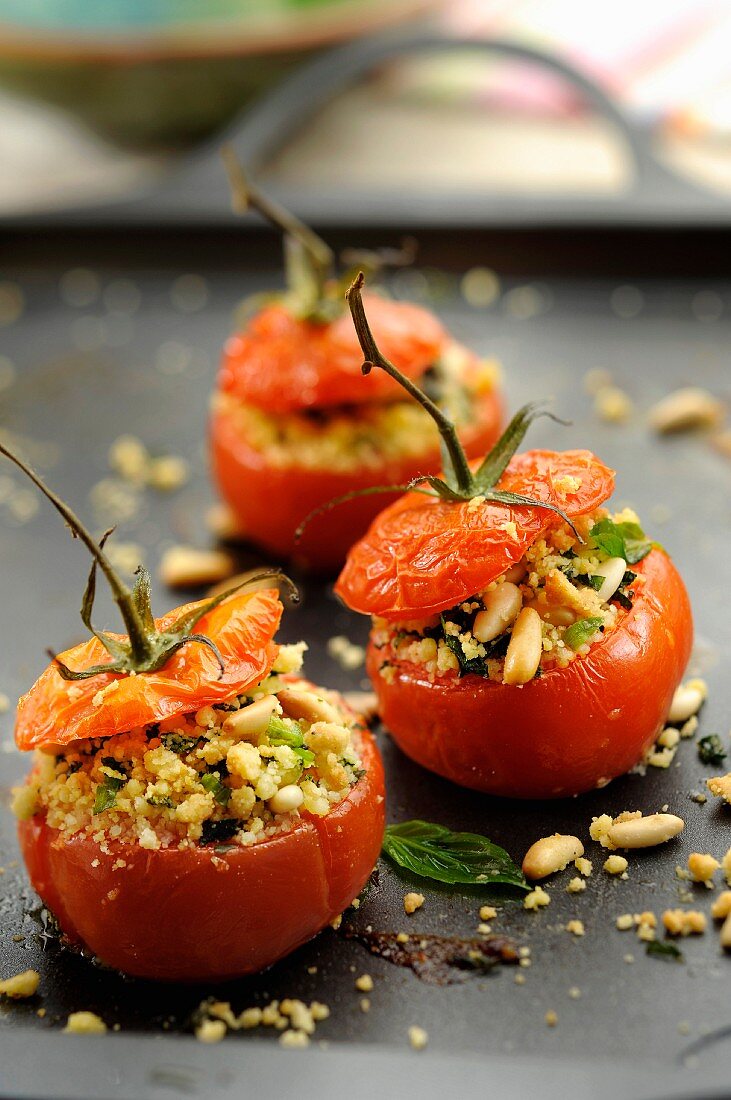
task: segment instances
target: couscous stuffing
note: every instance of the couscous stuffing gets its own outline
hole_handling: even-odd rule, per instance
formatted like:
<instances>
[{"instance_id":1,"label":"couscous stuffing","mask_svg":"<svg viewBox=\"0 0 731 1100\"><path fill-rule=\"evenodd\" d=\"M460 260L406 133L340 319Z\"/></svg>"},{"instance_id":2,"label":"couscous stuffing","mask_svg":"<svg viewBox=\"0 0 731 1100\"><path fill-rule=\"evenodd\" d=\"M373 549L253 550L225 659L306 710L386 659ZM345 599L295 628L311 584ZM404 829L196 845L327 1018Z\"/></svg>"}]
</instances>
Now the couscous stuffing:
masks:
<instances>
[{"instance_id":1,"label":"couscous stuffing","mask_svg":"<svg viewBox=\"0 0 731 1100\"><path fill-rule=\"evenodd\" d=\"M4 980L0 980L0 995L12 999L24 999L32 997L36 994L40 983L40 975L37 970L29 969Z\"/></svg>"},{"instance_id":2,"label":"couscous stuffing","mask_svg":"<svg viewBox=\"0 0 731 1100\"><path fill-rule=\"evenodd\" d=\"M533 608L540 618L541 650L536 662L535 676L556 668L566 668L571 662L588 654L592 646L613 631L632 607L633 599L641 589L645 579L621 558L612 557L604 547L611 546L610 536L619 528L635 562L650 550L635 513L629 509L611 515L604 507L574 519L583 544L567 524L558 524L532 545L523 558L481 592L448 611L424 621L396 623L375 617L372 641L381 654L380 674L388 681L394 677L397 662L420 666L430 680L475 674L497 682L513 682L505 669L513 625L523 609Z\"/></svg>"},{"instance_id":3,"label":"couscous stuffing","mask_svg":"<svg viewBox=\"0 0 731 1100\"><path fill-rule=\"evenodd\" d=\"M144 849L183 848L214 843L250 846L288 829L302 811L324 817L347 796L362 774L357 719L335 694L296 678L302 664L303 645L282 646L273 672L245 695L108 738L74 742L59 753L37 752L35 766L27 783L14 791L14 810L24 820L43 810L48 825L67 838L82 833L93 837L103 849L111 840L137 844Z\"/></svg>"}]
</instances>

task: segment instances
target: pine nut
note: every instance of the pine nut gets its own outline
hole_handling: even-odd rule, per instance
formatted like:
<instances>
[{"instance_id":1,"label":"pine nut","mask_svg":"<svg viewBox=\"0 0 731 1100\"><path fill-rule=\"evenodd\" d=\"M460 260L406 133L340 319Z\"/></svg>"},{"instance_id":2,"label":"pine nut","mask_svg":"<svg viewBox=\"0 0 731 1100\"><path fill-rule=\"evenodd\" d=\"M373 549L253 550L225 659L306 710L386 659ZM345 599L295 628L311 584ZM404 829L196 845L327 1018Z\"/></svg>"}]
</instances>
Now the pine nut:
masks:
<instances>
[{"instance_id":1,"label":"pine nut","mask_svg":"<svg viewBox=\"0 0 731 1100\"><path fill-rule=\"evenodd\" d=\"M542 647L541 621L537 612L531 608L523 608L515 622L505 659L503 677L505 684L518 685L526 683L532 679L536 672L541 659Z\"/></svg>"},{"instance_id":2,"label":"pine nut","mask_svg":"<svg viewBox=\"0 0 731 1100\"><path fill-rule=\"evenodd\" d=\"M668 716L668 721L672 723L683 723L698 712L706 697L706 686L703 681L691 680L677 688L674 694Z\"/></svg>"},{"instance_id":3,"label":"pine nut","mask_svg":"<svg viewBox=\"0 0 731 1100\"><path fill-rule=\"evenodd\" d=\"M726 917L724 924L722 926L720 934L720 945L726 950L731 950L731 914Z\"/></svg>"},{"instance_id":4,"label":"pine nut","mask_svg":"<svg viewBox=\"0 0 731 1100\"><path fill-rule=\"evenodd\" d=\"M517 562L507 570L502 575L505 582L509 582L517 585L523 580L527 573L527 567L521 562Z\"/></svg>"},{"instance_id":5,"label":"pine nut","mask_svg":"<svg viewBox=\"0 0 731 1100\"><path fill-rule=\"evenodd\" d=\"M234 569L234 563L230 556L222 551L200 549L181 545L171 547L164 553L160 566L160 577L164 584L171 588L187 589L216 583L232 576Z\"/></svg>"},{"instance_id":6,"label":"pine nut","mask_svg":"<svg viewBox=\"0 0 731 1100\"><path fill-rule=\"evenodd\" d=\"M562 870L572 861L582 856L585 848L579 838L571 835L563 835L557 833L550 837L541 838L530 847L523 860L522 869L526 878L535 881Z\"/></svg>"},{"instance_id":7,"label":"pine nut","mask_svg":"<svg viewBox=\"0 0 731 1100\"><path fill-rule=\"evenodd\" d=\"M299 808L302 804L304 800L304 795L301 789L296 784L289 784L280 788L268 801L269 808L275 813L287 813Z\"/></svg>"},{"instance_id":8,"label":"pine nut","mask_svg":"<svg viewBox=\"0 0 731 1100\"><path fill-rule=\"evenodd\" d=\"M266 695L245 707L229 715L222 724L224 734L243 740L256 740L265 733L270 719L273 715L281 713L281 708L275 695Z\"/></svg>"},{"instance_id":9,"label":"pine nut","mask_svg":"<svg viewBox=\"0 0 731 1100\"><path fill-rule=\"evenodd\" d=\"M633 818L612 824L605 835L610 847L628 849L636 849L650 847L664 843L677 836L684 828L684 820L672 814L655 814L645 817Z\"/></svg>"},{"instance_id":10,"label":"pine nut","mask_svg":"<svg viewBox=\"0 0 731 1100\"><path fill-rule=\"evenodd\" d=\"M485 608L476 614L472 628L472 633L479 642L484 643L491 641L504 632L508 626L514 622L520 612L522 601L520 589L513 583L506 581L487 593L484 597Z\"/></svg>"},{"instance_id":11,"label":"pine nut","mask_svg":"<svg viewBox=\"0 0 731 1100\"><path fill-rule=\"evenodd\" d=\"M696 387L685 387L672 392L653 406L648 415L649 424L657 433L666 434L700 428L708 428L718 426L723 419L725 413L724 404L706 390Z\"/></svg>"},{"instance_id":12,"label":"pine nut","mask_svg":"<svg viewBox=\"0 0 731 1100\"><path fill-rule=\"evenodd\" d=\"M303 719L311 723L320 721L341 724L341 716L334 706L322 699L309 692L287 688L279 692L279 701L287 715L296 719Z\"/></svg>"},{"instance_id":13,"label":"pine nut","mask_svg":"<svg viewBox=\"0 0 731 1100\"><path fill-rule=\"evenodd\" d=\"M627 567L626 561L620 557L611 557L596 569L595 574L604 578L602 585L597 591L597 595L602 602L607 602L614 594L619 587Z\"/></svg>"}]
</instances>

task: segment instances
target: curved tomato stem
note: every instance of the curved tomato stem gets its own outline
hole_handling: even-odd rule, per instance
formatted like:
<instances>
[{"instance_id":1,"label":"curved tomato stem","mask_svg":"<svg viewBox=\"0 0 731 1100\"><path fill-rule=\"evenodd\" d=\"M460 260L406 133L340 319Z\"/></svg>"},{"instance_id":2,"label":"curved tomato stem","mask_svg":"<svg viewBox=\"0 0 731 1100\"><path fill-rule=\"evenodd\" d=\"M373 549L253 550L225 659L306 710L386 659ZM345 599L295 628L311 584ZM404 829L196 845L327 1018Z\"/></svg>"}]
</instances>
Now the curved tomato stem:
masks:
<instances>
[{"instance_id":1,"label":"curved tomato stem","mask_svg":"<svg viewBox=\"0 0 731 1100\"><path fill-rule=\"evenodd\" d=\"M228 176L234 211L242 214L254 209L283 234L288 287L296 298L302 299L302 304L311 310L316 311L326 296L326 284L333 274L334 254L328 245L309 227L289 211L267 196L248 179L231 144L222 146L221 153Z\"/></svg>"},{"instance_id":2,"label":"curved tomato stem","mask_svg":"<svg viewBox=\"0 0 731 1100\"><path fill-rule=\"evenodd\" d=\"M381 354L369 325L363 304L361 292L365 279L362 270L354 280L346 294L356 332L365 358L363 373L367 375L374 366L381 369L395 380L419 403L435 422L442 440L447 481L451 473L455 488L462 495L473 496L477 491L467 458L458 437L456 428L437 405L418 387Z\"/></svg>"}]
</instances>

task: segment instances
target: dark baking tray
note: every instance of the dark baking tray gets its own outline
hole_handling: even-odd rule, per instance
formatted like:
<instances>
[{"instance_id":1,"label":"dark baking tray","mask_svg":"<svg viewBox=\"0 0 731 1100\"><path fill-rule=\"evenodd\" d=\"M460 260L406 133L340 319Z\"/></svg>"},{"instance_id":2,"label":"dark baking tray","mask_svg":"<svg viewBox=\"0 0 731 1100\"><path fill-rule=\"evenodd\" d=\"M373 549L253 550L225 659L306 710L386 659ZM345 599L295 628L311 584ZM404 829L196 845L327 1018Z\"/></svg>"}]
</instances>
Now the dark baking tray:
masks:
<instances>
[{"instance_id":1,"label":"dark baking tray","mask_svg":"<svg viewBox=\"0 0 731 1100\"><path fill-rule=\"evenodd\" d=\"M668 805L688 822L680 842L633 858L629 882L616 881L600 872L601 850L587 844L596 869L583 896L565 894L565 875L550 886L552 905L537 915L508 903L494 924L532 947L533 964L519 987L510 968L443 988L426 984L330 929L265 974L221 987L169 987L133 981L101 969L48 937L17 857L12 817L0 814L0 975L32 966L42 971L42 1002L0 1007L0 1095L19 1097L297 1096L445 1095L651 1097L728 1095L731 1081L731 960L721 956L715 931L683 944L683 965L647 958L633 934L615 931L616 914L679 904L674 868L694 849L722 854L731 843L731 815L712 801L701 806L689 798L706 776L693 743L684 742L672 769L625 777L596 794L550 804L501 801L459 789L414 766L378 731L388 771L390 819L419 816L486 833L519 859L532 840L557 830L586 834L592 814ZM619 318L611 304L617 280L546 278L533 287L542 309L528 320L515 317L509 292L491 310L471 310L449 277L433 283L444 320L463 341L503 361L510 404L552 395L556 411L574 420L568 429L540 421L531 432L529 445L590 446L619 471L616 501L637 506L649 530L669 549L687 580L695 610L698 644L694 663L711 684L701 730L729 735L731 619L727 611L731 467L700 438L653 441L637 416L628 427L606 427L594 419L579 380L589 367L609 368L642 410L674 385L693 381L729 397L730 282L698 279L635 282L643 306L634 318ZM191 483L172 497L146 497L143 510L117 537L141 543L153 569L168 540L208 541L201 517L211 498L204 461L206 409L221 341L230 327L232 310L243 295L277 280L273 270L254 278L259 238L241 238L240 270L226 270L202 253L185 267L206 277L210 299L204 311L184 315L172 306L169 288L182 269L165 264L163 249L126 268L102 239L95 265L105 287L119 278L133 279L141 294L140 310L123 320L100 305L74 311L59 298L59 275L79 262L70 246L65 264L18 260L15 272L5 244L4 277L19 284L26 300L22 317L2 331L2 351L18 368L16 385L0 394L0 427L27 441L53 441L59 454L46 476L88 517L88 489L107 473L107 446L124 430L140 435L154 451L184 454L195 468ZM44 667L44 646L62 648L83 636L77 609L88 562L46 506L26 525L14 525L0 504L0 689L14 699ZM214 1048L190 1038L190 1013L212 992L241 1007L284 995L324 1000L333 1010L308 1052L283 1052L271 1036L236 1034ZM384 864L358 912L348 912L343 926L463 934L475 931L479 898L427 889L424 909L406 919L401 899L408 886ZM361 688L362 672L346 673L325 653L326 638L337 633L364 640L368 625L336 603L326 583L304 582L302 608L285 616L284 639L307 638L309 675L340 688ZM95 1009L122 1033L84 1040L58 1033L68 1011ZM80 315L103 319L104 346L80 352L77 347ZM186 369L172 374L159 370L159 347L170 341L191 349ZM11 750L0 752L2 799L29 763ZM353 977L366 971L375 978L371 1013L362 1015ZM409 1049L406 1033L412 1023L427 1028L430 1046L419 1055ZM584 920L587 935L578 941L562 928L574 915ZM11 742L12 714L0 716L0 745ZM161 611L177 600L157 584L156 605ZM667 523L652 522L657 504L670 510ZM556 1029L543 1023L548 1008L559 1013ZM709 908L707 891L696 887L698 905ZM487 258L464 253L465 267Z\"/></svg>"}]
</instances>

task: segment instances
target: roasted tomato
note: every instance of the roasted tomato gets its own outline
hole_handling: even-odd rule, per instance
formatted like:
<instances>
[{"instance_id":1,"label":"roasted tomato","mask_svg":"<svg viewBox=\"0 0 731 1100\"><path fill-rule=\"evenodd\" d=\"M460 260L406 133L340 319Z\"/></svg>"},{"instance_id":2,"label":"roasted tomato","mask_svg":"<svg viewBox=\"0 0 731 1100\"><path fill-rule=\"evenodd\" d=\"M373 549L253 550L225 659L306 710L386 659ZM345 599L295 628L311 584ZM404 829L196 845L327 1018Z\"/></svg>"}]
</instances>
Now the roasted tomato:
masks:
<instances>
[{"instance_id":1,"label":"roasted tomato","mask_svg":"<svg viewBox=\"0 0 731 1100\"><path fill-rule=\"evenodd\" d=\"M341 697L298 677L303 646L279 646L273 641L282 610L272 570L254 576L233 591L152 619L148 575L141 569L133 592L117 576L102 549L68 508L1 444L0 450L28 472L95 556L83 604L83 620L90 628L97 564L106 575L128 631L126 635L94 631L96 637L58 656L19 703L16 731L18 747L35 749L35 764L26 782L13 793L21 847L32 884L71 941L81 943L108 964L139 977L173 981L208 981L239 976L264 968L310 938L342 912L364 886L380 851L385 817L384 778L378 750L363 723Z\"/></svg>"},{"instance_id":2,"label":"roasted tomato","mask_svg":"<svg viewBox=\"0 0 731 1100\"><path fill-rule=\"evenodd\" d=\"M312 571L331 571L341 566L349 546L363 533L385 501L364 494L334 512L317 516L301 539L294 543L298 527L307 517L336 497L388 485L403 486L421 474L437 473L441 464L438 436L428 415L404 397L397 382L381 372L363 379L358 341L346 313L342 286L333 276L333 255L324 243L282 211L275 211L257 191L247 199L284 232L289 254L294 247L301 262L288 267L288 289L278 301L261 307L226 345L211 413L210 442L213 477L241 536ZM481 455L496 439L503 419L495 363L483 362L450 338L434 315L417 306L370 295L369 311L380 345L405 376L426 386L439 404L454 410L461 439L469 455Z\"/></svg>"},{"instance_id":3,"label":"roasted tomato","mask_svg":"<svg viewBox=\"0 0 731 1100\"><path fill-rule=\"evenodd\" d=\"M408 494L384 511L350 553L335 589L349 607L374 617L367 662L385 724L404 751L422 765L461 784L494 794L528 798L568 796L602 785L639 762L660 732L690 653L693 632L690 606L684 584L666 553L646 539L636 515L629 510L611 515L603 506L614 488L614 474L589 451L514 453L537 410L528 407L517 414L501 440L477 469L471 469L446 418L439 420L449 462L443 479L432 479L430 491ZM398 376L392 365L380 357L354 283L350 302L367 362Z\"/></svg>"}]
</instances>

